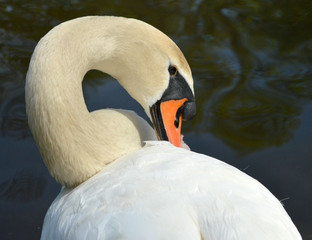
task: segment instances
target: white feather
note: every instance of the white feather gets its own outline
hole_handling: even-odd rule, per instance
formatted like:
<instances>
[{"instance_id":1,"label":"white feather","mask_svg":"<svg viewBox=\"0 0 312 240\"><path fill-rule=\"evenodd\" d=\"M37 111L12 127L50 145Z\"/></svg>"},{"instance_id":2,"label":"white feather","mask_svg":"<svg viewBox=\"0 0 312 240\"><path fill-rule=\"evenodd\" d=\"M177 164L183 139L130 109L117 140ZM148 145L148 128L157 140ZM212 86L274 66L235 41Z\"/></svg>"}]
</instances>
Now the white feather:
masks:
<instances>
[{"instance_id":1,"label":"white feather","mask_svg":"<svg viewBox=\"0 0 312 240\"><path fill-rule=\"evenodd\" d=\"M135 152L129 154L113 162L102 171L79 186L72 190L64 188L51 206L46 216L42 235L42 239L204 239L212 240L247 239L259 240L270 239L279 240L302 239L280 202L259 182L233 167L213 158L183 149L177 148L166 142L148 142L147 146Z\"/></svg>"}]
</instances>

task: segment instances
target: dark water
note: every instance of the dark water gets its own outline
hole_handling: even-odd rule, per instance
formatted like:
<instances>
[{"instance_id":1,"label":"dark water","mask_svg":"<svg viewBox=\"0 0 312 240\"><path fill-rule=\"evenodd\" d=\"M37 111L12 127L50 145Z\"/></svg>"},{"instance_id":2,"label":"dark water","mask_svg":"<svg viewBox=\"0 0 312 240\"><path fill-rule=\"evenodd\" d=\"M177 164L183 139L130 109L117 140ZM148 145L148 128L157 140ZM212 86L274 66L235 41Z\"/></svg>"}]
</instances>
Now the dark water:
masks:
<instances>
[{"instance_id":1,"label":"dark water","mask_svg":"<svg viewBox=\"0 0 312 240\"><path fill-rule=\"evenodd\" d=\"M55 25L66 20L85 15L119 15L141 19L157 27L174 39L186 55L193 72L198 110L196 118L190 123L184 124L184 132L186 141L193 150L218 158L239 168L260 181L280 199L305 239L312 239L312 38L312 4L311 0L301 1L233 1L173 0L124 1L115 0L105 1L82 1L78 0L42 1L0 0L0 239L39 239L43 219L47 209L61 187L49 176L27 126L24 98L24 84L30 56L38 40ZM141 109L114 80L103 74L92 72L87 74L84 89L87 104L90 110L106 107L116 107L136 110L139 114L144 115Z\"/></svg>"}]
</instances>

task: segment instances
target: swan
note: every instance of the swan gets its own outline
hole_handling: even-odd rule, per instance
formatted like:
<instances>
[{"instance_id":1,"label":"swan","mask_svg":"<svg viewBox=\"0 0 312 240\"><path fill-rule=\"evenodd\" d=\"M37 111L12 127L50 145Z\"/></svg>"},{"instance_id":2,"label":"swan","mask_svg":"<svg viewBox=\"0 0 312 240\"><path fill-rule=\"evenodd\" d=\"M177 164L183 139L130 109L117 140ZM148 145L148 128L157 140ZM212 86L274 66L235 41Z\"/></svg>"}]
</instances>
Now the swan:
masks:
<instances>
[{"instance_id":1,"label":"swan","mask_svg":"<svg viewBox=\"0 0 312 240\"><path fill-rule=\"evenodd\" d=\"M111 16L91 16L70 20L55 27L42 38L37 45L32 56L26 78L26 108L29 125L44 161L52 176L64 186L45 216L41 239L219 239L275 239L301 239L301 236L280 202L260 183L237 169L219 160L181 148L181 122L192 118L195 114L195 100L191 70L184 56L175 43L162 32L148 24L138 20ZM155 130L144 120L131 111L115 109L105 109L92 112L88 111L84 101L81 84L84 76L90 69L96 69L107 73L114 77L143 108L151 120Z\"/></svg>"}]
</instances>

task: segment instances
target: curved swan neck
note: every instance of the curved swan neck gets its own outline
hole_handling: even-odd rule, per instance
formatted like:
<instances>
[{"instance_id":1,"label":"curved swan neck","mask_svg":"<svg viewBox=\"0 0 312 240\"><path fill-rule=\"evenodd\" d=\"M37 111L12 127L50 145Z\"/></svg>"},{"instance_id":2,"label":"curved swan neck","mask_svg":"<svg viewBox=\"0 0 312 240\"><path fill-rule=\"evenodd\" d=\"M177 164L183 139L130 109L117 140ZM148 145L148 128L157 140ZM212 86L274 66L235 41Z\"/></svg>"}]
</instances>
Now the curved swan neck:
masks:
<instances>
[{"instance_id":1,"label":"curved swan neck","mask_svg":"<svg viewBox=\"0 0 312 240\"><path fill-rule=\"evenodd\" d=\"M120 51L115 51L117 46L116 39L109 33L116 30L106 24L101 24L96 17L78 19L59 25L48 33L38 44L32 57L26 80L26 105L29 124L44 160L51 174L61 183L69 187L73 187L88 179L102 169L109 163L117 158L142 146L142 141L151 137L153 132L146 122L134 114L125 111L103 110L90 114L87 109L84 101L81 84L84 76L89 69L99 69L117 78L119 77L118 69L123 64ZM139 131L147 132L143 136Z\"/></svg>"}]
</instances>

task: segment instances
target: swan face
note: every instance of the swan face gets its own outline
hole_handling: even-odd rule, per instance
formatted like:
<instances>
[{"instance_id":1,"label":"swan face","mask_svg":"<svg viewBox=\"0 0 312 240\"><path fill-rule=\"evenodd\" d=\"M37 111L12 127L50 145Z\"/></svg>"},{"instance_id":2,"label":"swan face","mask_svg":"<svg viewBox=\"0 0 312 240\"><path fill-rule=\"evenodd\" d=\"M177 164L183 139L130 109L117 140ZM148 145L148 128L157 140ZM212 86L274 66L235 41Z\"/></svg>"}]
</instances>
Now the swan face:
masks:
<instances>
[{"instance_id":1,"label":"swan face","mask_svg":"<svg viewBox=\"0 0 312 240\"><path fill-rule=\"evenodd\" d=\"M181 147L181 130L182 120L191 120L194 116L196 112L196 108L194 95L192 74L189 66L182 52L172 40L164 34L151 26L151 36L145 37L143 46L144 56L149 56L148 59L144 59L144 65L148 71L148 75L145 76L145 82L142 86L142 91L144 98L138 100L151 120L157 136L159 140L169 141L177 147Z\"/></svg>"},{"instance_id":2,"label":"swan face","mask_svg":"<svg viewBox=\"0 0 312 240\"><path fill-rule=\"evenodd\" d=\"M162 33L160 35L151 39L144 39L144 43L140 43L140 48L136 49L137 58L136 61L139 68L134 74L136 74L136 81L128 81L125 83L127 91L142 105L146 113L150 117L157 136L159 140L169 141L177 147L181 147L181 130L182 120L191 120L194 116L196 112L196 108L193 87L193 81L190 68L183 54L171 39ZM133 86L126 86L131 82L135 82L135 88L132 92Z\"/></svg>"},{"instance_id":3,"label":"swan face","mask_svg":"<svg viewBox=\"0 0 312 240\"><path fill-rule=\"evenodd\" d=\"M190 74L185 74L185 70L177 64L173 65L172 61L168 61L167 56L161 61L167 64L159 64L157 69L155 66L157 64L152 64L152 66L145 66L150 69L143 79L142 83L138 84L139 80L136 80L135 88L132 92L133 86L126 86L130 81L125 84L125 87L130 95L136 99L141 105L151 120L158 139L170 142L177 147L181 147L181 130L182 120L191 120L194 116L196 112L195 98L193 91L193 81ZM137 76L137 79L141 79L144 74L140 73L143 75ZM150 63L160 61L150 59ZM185 66L188 66L185 59Z\"/></svg>"},{"instance_id":4,"label":"swan face","mask_svg":"<svg viewBox=\"0 0 312 240\"><path fill-rule=\"evenodd\" d=\"M174 145L181 148L181 130L182 120L191 120L195 116L196 110L195 100L194 95L190 87L184 78L179 72L175 66L169 66L168 70L170 75L169 85L163 94L160 100L159 100L150 107L150 111L153 124L156 134L159 140L165 140L169 141Z\"/></svg>"}]
</instances>

